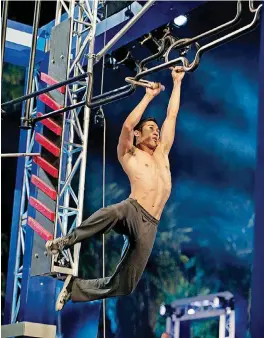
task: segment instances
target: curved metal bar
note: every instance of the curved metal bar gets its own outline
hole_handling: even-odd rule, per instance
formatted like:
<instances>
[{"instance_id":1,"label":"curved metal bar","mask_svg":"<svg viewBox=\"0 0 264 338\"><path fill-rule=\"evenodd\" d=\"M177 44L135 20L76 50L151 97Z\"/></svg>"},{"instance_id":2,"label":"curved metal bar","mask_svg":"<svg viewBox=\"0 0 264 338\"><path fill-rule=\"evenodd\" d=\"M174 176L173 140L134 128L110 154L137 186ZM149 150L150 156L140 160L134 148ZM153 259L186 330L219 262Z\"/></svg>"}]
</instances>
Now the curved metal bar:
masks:
<instances>
[{"instance_id":1,"label":"curved metal bar","mask_svg":"<svg viewBox=\"0 0 264 338\"><path fill-rule=\"evenodd\" d=\"M258 23L260 11L262 6L262 4L258 6L258 7L255 11L254 17L252 21L247 25L218 39L211 42L201 47L197 52L194 60L190 65L184 66L184 70L188 72L193 71L198 67L201 57L203 53L216 47L224 42L227 42L246 33L250 31L256 27Z\"/></svg>"},{"instance_id":2,"label":"curved metal bar","mask_svg":"<svg viewBox=\"0 0 264 338\"><path fill-rule=\"evenodd\" d=\"M196 37L178 40L174 44L170 46L169 50L166 52L169 54L171 50L171 49L175 48L177 49L185 47L199 40L213 35L234 25L240 20L242 11L242 5L241 0L237 0L237 12L235 18L230 21L212 29L197 36ZM178 43L181 42L183 43Z\"/></svg>"},{"instance_id":3,"label":"curved metal bar","mask_svg":"<svg viewBox=\"0 0 264 338\"><path fill-rule=\"evenodd\" d=\"M170 46L166 52L165 57L165 62L169 62L168 57L169 57L169 53L170 53L172 49L183 48L182 46L190 46L191 44L190 40L192 39L186 38L183 39L180 39L175 42Z\"/></svg>"},{"instance_id":4,"label":"curved metal bar","mask_svg":"<svg viewBox=\"0 0 264 338\"><path fill-rule=\"evenodd\" d=\"M255 13L257 9L254 8L254 0L249 0L249 8L250 12L254 13L254 11Z\"/></svg>"},{"instance_id":5,"label":"curved metal bar","mask_svg":"<svg viewBox=\"0 0 264 338\"><path fill-rule=\"evenodd\" d=\"M172 60L156 66L144 71L137 74L134 78L135 81L137 81L142 78L155 72L161 71L174 65L181 62L183 67L188 67L189 65L189 61L187 60L188 59L182 56Z\"/></svg>"},{"instance_id":6,"label":"curved metal bar","mask_svg":"<svg viewBox=\"0 0 264 338\"><path fill-rule=\"evenodd\" d=\"M166 44L166 40L170 40L168 38L170 37L166 37L162 40L162 44L159 52L146 58L147 59L144 59L140 62L138 66L141 72L142 68L143 70L144 65L151 61L152 61L159 57L164 53Z\"/></svg>"}]
</instances>

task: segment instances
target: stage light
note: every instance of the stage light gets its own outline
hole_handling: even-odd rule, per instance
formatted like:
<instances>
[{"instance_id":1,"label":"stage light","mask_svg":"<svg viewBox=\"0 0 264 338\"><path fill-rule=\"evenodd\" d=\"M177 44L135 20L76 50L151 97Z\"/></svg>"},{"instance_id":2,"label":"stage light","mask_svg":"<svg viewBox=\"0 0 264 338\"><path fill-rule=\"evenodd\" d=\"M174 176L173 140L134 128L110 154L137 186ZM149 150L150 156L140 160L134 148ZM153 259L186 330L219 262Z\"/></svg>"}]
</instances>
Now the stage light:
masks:
<instances>
[{"instance_id":1,"label":"stage light","mask_svg":"<svg viewBox=\"0 0 264 338\"><path fill-rule=\"evenodd\" d=\"M187 313L189 314L187 315L191 315L195 314L195 310L193 308L189 308L191 309L188 309Z\"/></svg>"},{"instance_id":2,"label":"stage light","mask_svg":"<svg viewBox=\"0 0 264 338\"><path fill-rule=\"evenodd\" d=\"M163 316L166 314L166 307L163 303L160 307L160 315Z\"/></svg>"},{"instance_id":3,"label":"stage light","mask_svg":"<svg viewBox=\"0 0 264 338\"><path fill-rule=\"evenodd\" d=\"M174 19L174 24L178 27L184 26L187 22L188 21L186 16L185 15L181 15L177 17Z\"/></svg>"},{"instance_id":4,"label":"stage light","mask_svg":"<svg viewBox=\"0 0 264 338\"><path fill-rule=\"evenodd\" d=\"M163 303L162 305L161 303L160 310L160 315L163 316L170 316L173 312L173 310L171 306Z\"/></svg>"},{"instance_id":5,"label":"stage light","mask_svg":"<svg viewBox=\"0 0 264 338\"><path fill-rule=\"evenodd\" d=\"M217 297L215 297L213 301L213 307L219 307L220 303L220 299Z\"/></svg>"}]
</instances>

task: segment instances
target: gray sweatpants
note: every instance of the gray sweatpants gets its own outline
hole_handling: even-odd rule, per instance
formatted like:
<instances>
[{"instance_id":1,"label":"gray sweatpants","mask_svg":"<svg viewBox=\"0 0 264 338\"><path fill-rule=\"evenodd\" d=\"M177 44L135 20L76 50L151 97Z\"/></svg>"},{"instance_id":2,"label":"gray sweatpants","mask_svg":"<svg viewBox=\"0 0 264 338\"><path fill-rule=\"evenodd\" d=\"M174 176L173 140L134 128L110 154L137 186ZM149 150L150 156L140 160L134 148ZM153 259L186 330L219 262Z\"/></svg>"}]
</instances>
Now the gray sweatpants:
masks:
<instances>
[{"instance_id":1,"label":"gray sweatpants","mask_svg":"<svg viewBox=\"0 0 264 338\"><path fill-rule=\"evenodd\" d=\"M109 232L112 229L120 234L126 235L128 240L123 249L121 259L113 275L109 277L89 280L84 280L76 277L73 282L71 298L73 302L91 301L110 297L126 295L130 294L135 288L145 268L152 250L156 235L157 230L158 220L151 215L134 199L129 198L119 203L103 208L96 212L87 219L68 236L69 241L67 245L68 248L96 234L101 234Z\"/></svg>"}]
</instances>

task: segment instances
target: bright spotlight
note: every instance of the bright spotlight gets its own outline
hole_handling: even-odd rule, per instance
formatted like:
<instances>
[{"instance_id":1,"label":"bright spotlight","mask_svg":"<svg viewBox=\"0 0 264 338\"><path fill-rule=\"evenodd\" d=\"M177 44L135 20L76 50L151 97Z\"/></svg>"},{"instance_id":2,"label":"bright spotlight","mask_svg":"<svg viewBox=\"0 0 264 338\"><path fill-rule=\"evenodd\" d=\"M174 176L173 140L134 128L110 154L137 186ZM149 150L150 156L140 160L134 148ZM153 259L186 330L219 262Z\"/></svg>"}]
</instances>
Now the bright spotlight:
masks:
<instances>
[{"instance_id":1,"label":"bright spotlight","mask_svg":"<svg viewBox=\"0 0 264 338\"><path fill-rule=\"evenodd\" d=\"M181 15L177 17L174 19L174 24L179 27L184 26L187 22L187 17L185 15Z\"/></svg>"},{"instance_id":2,"label":"bright spotlight","mask_svg":"<svg viewBox=\"0 0 264 338\"><path fill-rule=\"evenodd\" d=\"M190 316L191 315L195 314L195 310L191 308L190 309L189 308L187 312Z\"/></svg>"},{"instance_id":3,"label":"bright spotlight","mask_svg":"<svg viewBox=\"0 0 264 338\"><path fill-rule=\"evenodd\" d=\"M215 297L213 301L213 307L219 307L220 303L220 299L217 297Z\"/></svg>"},{"instance_id":4,"label":"bright spotlight","mask_svg":"<svg viewBox=\"0 0 264 338\"><path fill-rule=\"evenodd\" d=\"M166 314L166 308L165 304L162 304L160 307L160 315L163 316Z\"/></svg>"}]
</instances>

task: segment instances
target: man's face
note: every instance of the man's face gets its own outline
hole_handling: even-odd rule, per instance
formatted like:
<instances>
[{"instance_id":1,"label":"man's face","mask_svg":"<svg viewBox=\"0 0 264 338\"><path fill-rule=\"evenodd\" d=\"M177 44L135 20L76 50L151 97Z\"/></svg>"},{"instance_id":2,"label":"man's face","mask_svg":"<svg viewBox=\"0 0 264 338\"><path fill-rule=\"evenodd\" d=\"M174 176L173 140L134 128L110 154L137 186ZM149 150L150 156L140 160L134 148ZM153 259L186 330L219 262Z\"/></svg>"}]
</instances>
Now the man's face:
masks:
<instances>
[{"instance_id":1,"label":"man's face","mask_svg":"<svg viewBox=\"0 0 264 338\"><path fill-rule=\"evenodd\" d=\"M148 121L146 122L145 122L141 130L142 131L136 131L135 134L137 137L137 144L143 144L147 146L147 147L151 149L155 149L157 146L159 141L160 133L159 129L156 123L152 121Z\"/></svg>"}]
</instances>

